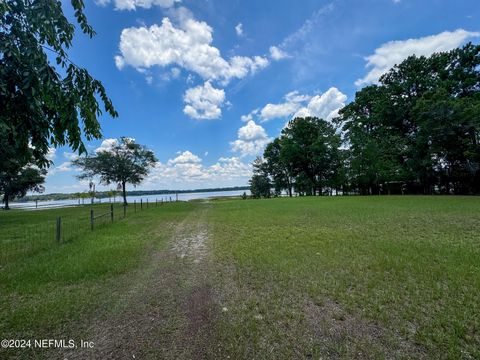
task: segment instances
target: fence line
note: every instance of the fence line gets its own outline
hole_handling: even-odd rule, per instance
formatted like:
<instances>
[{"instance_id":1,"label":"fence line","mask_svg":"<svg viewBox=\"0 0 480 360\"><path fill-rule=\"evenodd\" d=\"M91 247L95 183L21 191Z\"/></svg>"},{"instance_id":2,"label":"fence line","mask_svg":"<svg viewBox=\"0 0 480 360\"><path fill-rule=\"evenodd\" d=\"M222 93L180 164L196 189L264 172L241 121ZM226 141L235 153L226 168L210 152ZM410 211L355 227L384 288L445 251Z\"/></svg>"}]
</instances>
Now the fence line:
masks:
<instances>
[{"instance_id":1,"label":"fence line","mask_svg":"<svg viewBox=\"0 0 480 360\"><path fill-rule=\"evenodd\" d=\"M85 205L85 214L79 216L65 215L54 217L50 220L34 224L26 222L13 226L10 232L8 228L0 230L0 266L61 244L75 240L80 236L94 231L99 228L103 227L126 218L130 215L146 210L152 207L157 207L164 204L164 198L160 202L157 198L153 204L147 200L140 199L140 207L135 200L127 206L122 203L106 203L93 207L88 210ZM111 205L106 208L105 205Z\"/></svg>"}]
</instances>

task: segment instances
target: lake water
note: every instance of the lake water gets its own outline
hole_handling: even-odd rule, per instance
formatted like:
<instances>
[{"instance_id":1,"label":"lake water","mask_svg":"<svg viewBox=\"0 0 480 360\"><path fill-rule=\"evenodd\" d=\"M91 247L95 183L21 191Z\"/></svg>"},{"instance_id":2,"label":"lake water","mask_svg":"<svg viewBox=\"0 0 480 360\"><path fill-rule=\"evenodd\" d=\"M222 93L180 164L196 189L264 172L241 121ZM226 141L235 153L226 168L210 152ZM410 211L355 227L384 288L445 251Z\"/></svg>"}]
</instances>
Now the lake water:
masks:
<instances>
[{"instance_id":1,"label":"lake water","mask_svg":"<svg viewBox=\"0 0 480 360\"><path fill-rule=\"evenodd\" d=\"M70 199L66 200L38 201L37 208L35 202L17 202L10 203L10 208L36 210L42 209L64 207L79 205L79 201L76 199ZM217 197L230 197L241 196L245 191L249 196L250 192L249 190L237 190L233 191L202 192L188 193L182 193L178 194L178 201L187 201L197 199L205 199ZM135 200L138 204L141 200L145 202L155 203L155 201L176 201L176 194L159 194L157 195L131 196L127 196L127 201L132 204ZM109 203L111 199L107 198L95 199L95 203ZM116 202L120 203L122 201L121 196L116 196ZM88 199L85 199L85 204L88 204L92 200Z\"/></svg>"}]
</instances>

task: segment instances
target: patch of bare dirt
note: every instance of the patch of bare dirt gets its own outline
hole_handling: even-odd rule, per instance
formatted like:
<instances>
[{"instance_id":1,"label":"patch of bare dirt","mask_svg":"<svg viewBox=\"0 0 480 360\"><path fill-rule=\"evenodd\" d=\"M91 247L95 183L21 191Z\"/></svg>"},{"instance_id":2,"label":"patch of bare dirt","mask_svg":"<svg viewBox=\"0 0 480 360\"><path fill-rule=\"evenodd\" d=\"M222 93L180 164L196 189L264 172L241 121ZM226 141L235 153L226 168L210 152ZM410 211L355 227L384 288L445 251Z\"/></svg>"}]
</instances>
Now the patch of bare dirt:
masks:
<instances>
[{"instance_id":1,"label":"patch of bare dirt","mask_svg":"<svg viewBox=\"0 0 480 360\"><path fill-rule=\"evenodd\" d=\"M211 343L212 326L216 313L213 300L213 293L211 288L207 286L200 286L192 290L192 291L186 299L184 306L187 316L188 322L185 331L185 337L190 343L192 359L202 359L207 358L211 348Z\"/></svg>"},{"instance_id":2,"label":"patch of bare dirt","mask_svg":"<svg viewBox=\"0 0 480 360\"><path fill-rule=\"evenodd\" d=\"M202 261L206 255L207 251L206 245L205 243L208 237L207 229L201 228L196 232L186 236L178 236L178 235L173 247L174 252L181 258L185 258L186 257L192 259L196 263Z\"/></svg>"}]
</instances>

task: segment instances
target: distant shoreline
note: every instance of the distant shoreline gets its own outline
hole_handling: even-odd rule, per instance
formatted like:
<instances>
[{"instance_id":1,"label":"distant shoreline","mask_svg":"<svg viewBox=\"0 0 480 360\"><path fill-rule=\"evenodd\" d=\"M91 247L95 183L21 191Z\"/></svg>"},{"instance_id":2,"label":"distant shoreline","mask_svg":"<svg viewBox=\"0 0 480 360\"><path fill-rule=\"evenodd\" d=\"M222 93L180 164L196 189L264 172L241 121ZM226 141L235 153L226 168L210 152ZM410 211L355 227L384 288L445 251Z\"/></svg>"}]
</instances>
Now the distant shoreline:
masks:
<instances>
[{"instance_id":1,"label":"distant shoreline","mask_svg":"<svg viewBox=\"0 0 480 360\"><path fill-rule=\"evenodd\" d=\"M127 191L127 196L159 195L190 193L216 192L229 191L249 190L250 186L240 186L236 187L212 188L184 190L139 190ZM39 201L77 199L79 193L52 193L48 194L29 195L11 202L19 203L38 200ZM108 191L99 191L95 193L95 198L99 199L112 197L111 196ZM121 196L120 192L118 192L117 197Z\"/></svg>"}]
</instances>

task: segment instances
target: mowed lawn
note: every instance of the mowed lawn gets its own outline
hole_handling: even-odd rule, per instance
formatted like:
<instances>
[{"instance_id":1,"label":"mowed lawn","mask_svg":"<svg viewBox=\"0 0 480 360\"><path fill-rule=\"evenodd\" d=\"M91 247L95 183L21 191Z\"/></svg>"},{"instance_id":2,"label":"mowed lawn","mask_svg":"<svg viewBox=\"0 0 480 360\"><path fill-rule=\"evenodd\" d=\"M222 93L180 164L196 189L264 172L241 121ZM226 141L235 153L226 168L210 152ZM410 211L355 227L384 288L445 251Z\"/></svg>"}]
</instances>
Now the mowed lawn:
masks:
<instances>
[{"instance_id":1,"label":"mowed lawn","mask_svg":"<svg viewBox=\"0 0 480 360\"><path fill-rule=\"evenodd\" d=\"M220 333L229 351L247 358L278 357L284 358L335 357L360 358L480 358L480 197L419 197L327 197L220 202L212 208L211 219L214 253L223 275L226 309Z\"/></svg>"},{"instance_id":2,"label":"mowed lawn","mask_svg":"<svg viewBox=\"0 0 480 360\"><path fill-rule=\"evenodd\" d=\"M161 350L143 349L141 358L176 358L180 354L198 354L210 358L252 359L329 358L480 358L480 197L452 197L392 196L388 197L327 197L257 200L225 200L168 204L130 215L126 219L89 231L67 243L16 256L0 267L0 337L29 339L69 338L93 340L88 332L88 323L115 317L136 305L142 297L141 291L148 291L148 310L166 321L156 321L141 333L144 347L156 347L158 343L147 341L149 333L165 340ZM202 227L194 222L206 222L208 255L190 262L172 253L176 241L181 241L182 227L194 232ZM62 214L83 216L86 208L29 212L0 213L0 230L10 233L27 221L41 223ZM199 308L189 300L188 293L198 294L199 278L208 287L206 305ZM0 350L0 358L50 358L50 354ZM151 290L160 283L153 278L168 270L170 289ZM189 323L193 317L194 325L200 321L202 329L192 333ZM128 319L131 328L144 323L132 317ZM195 310L214 312L204 318ZM134 308L134 316L146 316ZM183 350L190 345L196 347L196 351ZM187 236L196 240L195 232Z\"/></svg>"}]
</instances>

